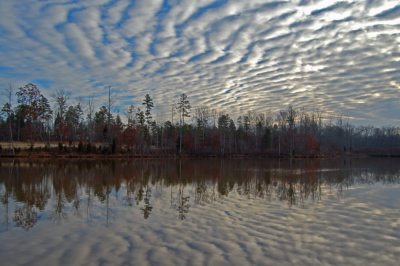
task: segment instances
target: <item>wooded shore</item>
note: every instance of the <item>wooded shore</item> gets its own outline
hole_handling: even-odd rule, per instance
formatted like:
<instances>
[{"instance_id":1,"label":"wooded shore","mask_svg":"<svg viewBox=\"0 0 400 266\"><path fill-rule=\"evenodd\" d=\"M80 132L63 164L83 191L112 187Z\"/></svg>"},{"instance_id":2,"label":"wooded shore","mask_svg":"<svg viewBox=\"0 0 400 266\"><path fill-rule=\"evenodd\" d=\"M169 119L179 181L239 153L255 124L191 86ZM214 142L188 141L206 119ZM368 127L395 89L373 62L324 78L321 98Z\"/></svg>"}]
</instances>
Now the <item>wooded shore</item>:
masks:
<instances>
[{"instance_id":1,"label":"wooded shore","mask_svg":"<svg viewBox=\"0 0 400 266\"><path fill-rule=\"evenodd\" d=\"M261 152L225 152L221 151L217 152L189 152L179 153L179 150L152 148L141 150L138 149L132 150L126 147L115 147L111 144L105 143L95 143L91 144L87 143L71 143L67 144L52 142L53 143L37 142L33 143L25 142L0 142L0 158L57 158L64 159L71 158L94 159L113 159L136 158L140 159L165 158L272 158L290 158L297 159L318 158L322 159L327 158L350 157L400 157L400 154L396 152L386 152L378 151L330 153L292 154L277 151Z\"/></svg>"}]
</instances>

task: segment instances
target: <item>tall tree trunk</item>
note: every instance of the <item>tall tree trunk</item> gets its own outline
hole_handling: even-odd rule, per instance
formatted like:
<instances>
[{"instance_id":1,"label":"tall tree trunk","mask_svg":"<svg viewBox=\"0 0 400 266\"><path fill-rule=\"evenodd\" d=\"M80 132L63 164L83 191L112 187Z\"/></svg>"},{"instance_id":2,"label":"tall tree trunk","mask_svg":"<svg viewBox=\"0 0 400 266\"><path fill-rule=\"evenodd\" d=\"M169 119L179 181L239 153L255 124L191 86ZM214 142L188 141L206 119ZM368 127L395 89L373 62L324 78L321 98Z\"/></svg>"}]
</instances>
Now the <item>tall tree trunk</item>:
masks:
<instances>
[{"instance_id":1,"label":"tall tree trunk","mask_svg":"<svg viewBox=\"0 0 400 266\"><path fill-rule=\"evenodd\" d=\"M12 152L13 156L15 153L13 140L13 136L12 125L11 119L9 116L9 135L11 147Z\"/></svg>"}]
</instances>

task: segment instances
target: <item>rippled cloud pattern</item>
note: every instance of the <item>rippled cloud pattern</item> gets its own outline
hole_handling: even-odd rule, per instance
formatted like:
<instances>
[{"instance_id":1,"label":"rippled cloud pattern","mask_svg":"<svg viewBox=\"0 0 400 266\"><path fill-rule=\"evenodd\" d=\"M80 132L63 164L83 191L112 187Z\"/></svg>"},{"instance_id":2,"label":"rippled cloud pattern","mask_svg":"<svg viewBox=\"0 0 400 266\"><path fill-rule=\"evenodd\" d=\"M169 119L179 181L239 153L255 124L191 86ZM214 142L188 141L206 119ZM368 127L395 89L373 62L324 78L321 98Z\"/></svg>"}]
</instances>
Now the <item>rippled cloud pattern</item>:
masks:
<instances>
[{"instance_id":1,"label":"rippled cloud pattern","mask_svg":"<svg viewBox=\"0 0 400 266\"><path fill-rule=\"evenodd\" d=\"M309 0L277 1L257 0L153 0L149 1L107 0L67 0L37 1L25 0L9 1L0 1L0 83L3 87L10 83L35 82L41 86L47 95L60 88L70 90L74 98L98 95L98 106L105 98L106 91L103 86L112 85L121 111L129 104L139 104L146 92L153 96L159 120L170 118L166 114L178 93L185 92L194 106L204 105L228 112L234 116L249 110L260 112L276 112L290 105L308 110L321 110L328 113L343 114L356 123L383 125L399 123L400 70L400 4L398 0L342 0L313 1Z\"/></svg>"}]
</instances>

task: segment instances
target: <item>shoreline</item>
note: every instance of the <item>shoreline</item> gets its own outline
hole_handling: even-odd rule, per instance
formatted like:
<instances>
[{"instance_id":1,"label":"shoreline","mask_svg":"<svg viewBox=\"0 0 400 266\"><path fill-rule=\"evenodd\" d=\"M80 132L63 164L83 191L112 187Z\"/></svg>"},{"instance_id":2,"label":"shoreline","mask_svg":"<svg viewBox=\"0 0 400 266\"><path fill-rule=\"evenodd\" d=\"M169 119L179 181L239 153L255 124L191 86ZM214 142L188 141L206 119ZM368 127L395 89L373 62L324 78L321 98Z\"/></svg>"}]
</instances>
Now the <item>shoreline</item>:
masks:
<instances>
[{"instance_id":1,"label":"shoreline","mask_svg":"<svg viewBox=\"0 0 400 266\"><path fill-rule=\"evenodd\" d=\"M277 151L259 152L229 152L224 154L216 152L186 152L179 154L172 150L151 149L140 152L139 150L130 151L125 148L119 148L114 151L108 147L103 143L96 143L92 146L94 150L90 151L86 151L83 147L78 145L64 146L60 149L56 143L52 143L48 146L42 142L38 142L34 143L33 148L28 148L28 143L16 142L14 146L16 151L13 154L10 143L1 143L0 148L0 158L23 159L83 159L87 160L102 159L174 159L216 158L227 159L330 159L353 158L400 158L400 153L393 151L381 151L377 150L345 152L341 152L337 151L329 153L305 153L307 154L298 153L292 156L288 153L278 153ZM100 148L105 146L105 150Z\"/></svg>"},{"instance_id":2,"label":"shoreline","mask_svg":"<svg viewBox=\"0 0 400 266\"><path fill-rule=\"evenodd\" d=\"M83 159L87 160L94 159L197 159L217 159L215 158L224 159L328 159L351 158L398 158L400 155L396 154L344 154L322 155L300 155L290 156L286 154L282 155L281 156L269 153L251 153L219 154L178 154L164 153L156 154L152 153L142 154L131 154L121 153L109 154L87 153L82 153L72 152L68 153L46 152L22 151L15 154L5 153L0 153L0 158L19 159Z\"/></svg>"},{"instance_id":3,"label":"shoreline","mask_svg":"<svg viewBox=\"0 0 400 266\"><path fill-rule=\"evenodd\" d=\"M325 159L358 158L400 158L400 151L396 149L389 150L373 149L365 149L349 151L344 151L336 150L328 152L310 151L305 150L296 152L292 157L287 150L279 152L278 150L259 151L235 152L230 151L223 153L217 150L211 151L195 151L195 150L184 152L180 154L174 149L149 147L143 150L135 148L132 150L125 146L113 147L109 143L99 142L90 143L74 142L68 144L57 142L41 142L39 141L31 143L27 142L16 141L14 142L0 142L0 158L42 159L83 159L91 160L100 159L104 160L109 159L179 159L183 158L187 159L202 158L241 159Z\"/></svg>"}]
</instances>

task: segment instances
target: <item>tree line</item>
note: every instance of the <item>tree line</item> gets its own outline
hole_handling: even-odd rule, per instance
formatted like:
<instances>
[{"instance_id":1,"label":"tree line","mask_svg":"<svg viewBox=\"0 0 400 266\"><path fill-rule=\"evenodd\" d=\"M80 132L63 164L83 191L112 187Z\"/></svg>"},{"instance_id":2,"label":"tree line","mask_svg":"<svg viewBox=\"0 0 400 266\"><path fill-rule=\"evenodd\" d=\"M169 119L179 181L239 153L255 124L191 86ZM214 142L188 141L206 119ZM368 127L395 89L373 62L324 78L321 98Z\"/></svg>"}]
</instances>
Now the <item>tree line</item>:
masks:
<instances>
[{"instance_id":1,"label":"tree line","mask_svg":"<svg viewBox=\"0 0 400 266\"><path fill-rule=\"evenodd\" d=\"M174 154L205 155L216 155L255 154L275 156L317 156L359 152L383 155L400 153L400 140L399 127L354 126L339 117L328 121L320 111L310 112L296 109L291 106L275 114L268 114L251 111L241 114L235 119L225 112L219 112L206 106L192 108L188 96L183 93L177 96L172 110L180 117L176 122L169 120L162 122L154 120L152 111L155 105L151 96L147 93L137 106L129 105L123 117L112 112L114 103L111 87L107 87L108 91L108 103L95 110L93 97L89 97L85 103L70 104L69 93L63 90L58 90L51 96L54 107L35 84L30 83L15 90L10 86L7 90L7 100L2 107L0 121L0 141L10 141L12 150L14 153L13 143L17 141L30 142L32 150L35 142L42 142L49 148L51 143L57 143L60 151L71 150L88 153Z\"/></svg>"}]
</instances>

